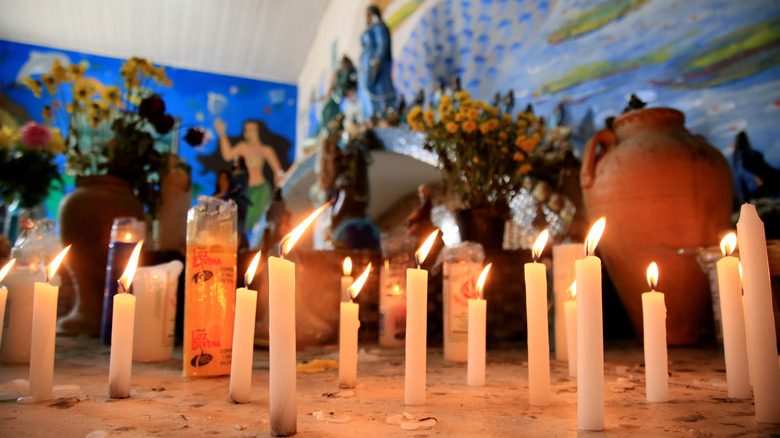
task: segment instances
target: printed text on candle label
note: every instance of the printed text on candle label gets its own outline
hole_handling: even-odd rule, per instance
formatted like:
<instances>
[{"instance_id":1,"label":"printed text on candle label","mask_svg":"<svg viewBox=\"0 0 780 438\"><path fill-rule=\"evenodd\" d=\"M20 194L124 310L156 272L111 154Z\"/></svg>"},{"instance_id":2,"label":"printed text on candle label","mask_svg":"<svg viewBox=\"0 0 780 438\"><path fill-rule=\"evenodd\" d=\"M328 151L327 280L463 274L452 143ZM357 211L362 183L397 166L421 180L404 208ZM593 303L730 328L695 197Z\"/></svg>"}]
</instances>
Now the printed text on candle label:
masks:
<instances>
[{"instance_id":1,"label":"printed text on candle label","mask_svg":"<svg viewBox=\"0 0 780 438\"><path fill-rule=\"evenodd\" d=\"M192 331L191 344L191 350L196 350L210 348L220 348L222 343L218 340L210 340L207 333L198 331Z\"/></svg>"}]
</instances>

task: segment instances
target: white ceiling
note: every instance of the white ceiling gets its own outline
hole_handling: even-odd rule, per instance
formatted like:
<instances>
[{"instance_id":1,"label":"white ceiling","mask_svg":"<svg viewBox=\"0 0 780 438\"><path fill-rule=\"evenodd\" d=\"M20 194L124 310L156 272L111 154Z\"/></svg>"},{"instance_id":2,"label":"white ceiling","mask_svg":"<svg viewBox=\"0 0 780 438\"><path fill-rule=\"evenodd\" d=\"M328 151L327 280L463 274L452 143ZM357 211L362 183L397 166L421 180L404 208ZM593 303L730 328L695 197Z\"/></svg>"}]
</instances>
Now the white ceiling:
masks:
<instances>
[{"instance_id":1,"label":"white ceiling","mask_svg":"<svg viewBox=\"0 0 780 438\"><path fill-rule=\"evenodd\" d=\"M320 22L321 17L330 0L0 0L0 39L118 58L141 56L167 66L294 84L297 80Z\"/></svg>"}]
</instances>

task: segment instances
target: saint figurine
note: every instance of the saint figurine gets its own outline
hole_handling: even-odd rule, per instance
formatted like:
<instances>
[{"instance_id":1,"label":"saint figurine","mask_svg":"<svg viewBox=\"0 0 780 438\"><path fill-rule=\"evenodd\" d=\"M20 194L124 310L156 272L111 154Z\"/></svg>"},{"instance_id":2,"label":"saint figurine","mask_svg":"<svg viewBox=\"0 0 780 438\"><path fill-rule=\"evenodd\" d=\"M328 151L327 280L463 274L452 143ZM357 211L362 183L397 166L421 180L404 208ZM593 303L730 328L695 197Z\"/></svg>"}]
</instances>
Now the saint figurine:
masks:
<instances>
[{"instance_id":1,"label":"saint figurine","mask_svg":"<svg viewBox=\"0 0 780 438\"><path fill-rule=\"evenodd\" d=\"M387 110L395 106L396 94L391 75L392 63L390 31L382 19L380 9L373 5L366 8L366 18L367 28L361 37L362 50L358 80L359 93L363 116L367 121L374 117L383 118L386 114Z\"/></svg>"}]
</instances>

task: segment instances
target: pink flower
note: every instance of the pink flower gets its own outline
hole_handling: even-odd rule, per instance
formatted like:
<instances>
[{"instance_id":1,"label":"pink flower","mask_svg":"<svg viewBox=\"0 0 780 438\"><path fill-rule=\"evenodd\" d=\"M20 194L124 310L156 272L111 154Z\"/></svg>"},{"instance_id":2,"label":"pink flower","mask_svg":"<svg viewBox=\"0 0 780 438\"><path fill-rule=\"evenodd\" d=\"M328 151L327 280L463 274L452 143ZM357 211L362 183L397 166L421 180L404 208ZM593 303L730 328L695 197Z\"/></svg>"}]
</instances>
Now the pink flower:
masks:
<instances>
[{"instance_id":1,"label":"pink flower","mask_svg":"<svg viewBox=\"0 0 780 438\"><path fill-rule=\"evenodd\" d=\"M52 137L51 131L45 126L38 124L34 121L30 121L20 128L21 137L21 143L28 148L42 148L48 146L49 143Z\"/></svg>"}]
</instances>

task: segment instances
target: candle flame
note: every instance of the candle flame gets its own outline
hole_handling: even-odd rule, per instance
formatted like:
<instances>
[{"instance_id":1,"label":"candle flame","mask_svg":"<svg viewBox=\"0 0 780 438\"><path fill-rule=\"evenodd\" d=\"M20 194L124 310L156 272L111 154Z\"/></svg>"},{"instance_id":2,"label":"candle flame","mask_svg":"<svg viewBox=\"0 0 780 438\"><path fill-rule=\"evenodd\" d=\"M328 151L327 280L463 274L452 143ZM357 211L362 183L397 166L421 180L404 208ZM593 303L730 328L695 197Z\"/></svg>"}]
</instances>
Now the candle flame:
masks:
<instances>
[{"instance_id":1,"label":"candle flame","mask_svg":"<svg viewBox=\"0 0 780 438\"><path fill-rule=\"evenodd\" d=\"M739 269L740 281L741 283L743 280L743 270L741 262L739 262L738 265Z\"/></svg>"},{"instance_id":2,"label":"candle flame","mask_svg":"<svg viewBox=\"0 0 780 438\"><path fill-rule=\"evenodd\" d=\"M47 282L54 277L54 276L62 261L72 245L69 245L61 251L45 269L46 278Z\"/></svg>"},{"instance_id":3,"label":"candle flame","mask_svg":"<svg viewBox=\"0 0 780 438\"><path fill-rule=\"evenodd\" d=\"M281 254L282 256L289 253L302 235L312 222L330 205L330 201L317 209L291 232L282 239L281 248Z\"/></svg>"},{"instance_id":4,"label":"candle flame","mask_svg":"<svg viewBox=\"0 0 780 438\"><path fill-rule=\"evenodd\" d=\"M3 280L14 264L16 260L15 258L9 261L0 271L0 283Z\"/></svg>"},{"instance_id":5,"label":"candle flame","mask_svg":"<svg viewBox=\"0 0 780 438\"><path fill-rule=\"evenodd\" d=\"M352 261L350 257L345 257L344 261L343 262L343 275L346 276L350 276L352 272Z\"/></svg>"},{"instance_id":6,"label":"candle flame","mask_svg":"<svg viewBox=\"0 0 780 438\"><path fill-rule=\"evenodd\" d=\"M576 280L575 280L568 289L570 299L575 301L577 293L576 288Z\"/></svg>"},{"instance_id":7,"label":"candle flame","mask_svg":"<svg viewBox=\"0 0 780 438\"><path fill-rule=\"evenodd\" d=\"M732 254L736 247L737 243L737 238L736 234L732 232L728 234L722 239L720 244L721 250L724 256L728 256Z\"/></svg>"},{"instance_id":8,"label":"candle flame","mask_svg":"<svg viewBox=\"0 0 780 438\"><path fill-rule=\"evenodd\" d=\"M484 268L478 278L477 285L477 298L483 298L483 289L488 273L492 266L492 262Z\"/></svg>"},{"instance_id":9,"label":"candle flame","mask_svg":"<svg viewBox=\"0 0 780 438\"><path fill-rule=\"evenodd\" d=\"M125 293L129 291L137 267L141 249L144 241L140 240L136 245L132 253L125 270L123 274L118 281L120 286L121 292Z\"/></svg>"},{"instance_id":10,"label":"candle flame","mask_svg":"<svg viewBox=\"0 0 780 438\"><path fill-rule=\"evenodd\" d=\"M125 235L125 239L128 241L130 241L132 238L132 234L130 233L126 233Z\"/></svg>"},{"instance_id":11,"label":"candle flame","mask_svg":"<svg viewBox=\"0 0 780 438\"><path fill-rule=\"evenodd\" d=\"M402 292L400 286L396 284L396 285L393 286L392 295L396 296L402 294Z\"/></svg>"},{"instance_id":12,"label":"candle flame","mask_svg":"<svg viewBox=\"0 0 780 438\"><path fill-rule=\"evenodd\" d=\"M534 263L538 261L541 255L548 240L549 233L546 229L541 232L537 238L532 251Z\"/></svg>"},{"instance_id":13,"label":"candle flame","mask_svg":"<svg viewBox=\"0 0 780 438\"><path fill-rule=\"evenodd\" d=\"M260 260L262 251L258 251L252 260L245 274L245 287L249 286L253 280L257 270Z\"/></svg>"},{"instance_id":14,"label":"candle flame","mask_svg":"<svg viewBox=\"0 0 780 438\"><path fill-rule=\"evenodd\" d=\"M438 228L431 233L431 234L424 242L415 254L416 255L417 263L418 267L423 263L429 252L432 247L439 230Z\"/></svg>"},{"instance_id":15,"label":"candle flame","mask_svg":"<svg viewBox=\"0 0 780 438\"><path fill-rule=\"evenodd\" d=\"M658 266L654 261L648 266L647 273L647 280L650 287L653 292L657 285L659 274Z\"/></svg>"},{"instance_id":16,"label":"candle flame","mask_svg":"<svg viewBox=\"0 0 780 438\"><path fill-rule=\"evenodd\" d=\"M596 247L604 231L606 220L604 216L595 222L588 234L587 238L585 242L585 255L588 256L594 253Z\"/></svg>"},{"instance_id":17,"label":"candle flame","mask_svg":"<svg viewBox=\"0 0 780 438\"><path fill-rule=\"evenodd\" d=\"M349 294L351 299L355 299L360 292L366 281L370 272L372 265L373 264L369 263L364 271L352 285L348 289Z\"/></svg>"}]
</instances>

